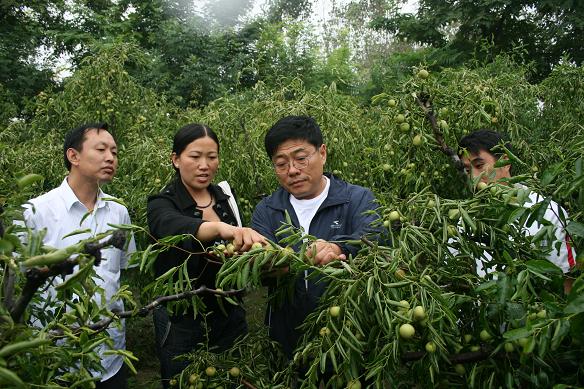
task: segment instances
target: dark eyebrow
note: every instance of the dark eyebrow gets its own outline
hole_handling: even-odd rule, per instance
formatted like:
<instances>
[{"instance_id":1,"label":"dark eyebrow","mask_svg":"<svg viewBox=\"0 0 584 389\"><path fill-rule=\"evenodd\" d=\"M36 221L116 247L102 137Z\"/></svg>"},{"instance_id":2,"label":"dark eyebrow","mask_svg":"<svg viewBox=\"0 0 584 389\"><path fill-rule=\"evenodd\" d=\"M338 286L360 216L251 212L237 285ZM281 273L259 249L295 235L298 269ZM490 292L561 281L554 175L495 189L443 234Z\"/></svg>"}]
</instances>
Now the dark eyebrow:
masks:
<instances>
[{"instance_id":1,"label":"dark eyebrow","mask_svg":"<svg viewBox=\"0 0 584 389\"><path fill-rule=\"evenodd\" d=\"M97 143L96 147L102 146L117 149L117 145L115 144L112 146L111 147L108 143L101 141Z\"/></svg>"},{"instance_id":2,"label":"dark eyebrow","mask_svg":"<svg viewBox=\"0 0 584 389\"><path fill-rule=\"evenodd\" d=\"M478 157L470 162L474 165L476 161L477 162L484 162L484 159L479 157Z\"/></svg>"},{"instance_id":3,"label":"dark eyebrow","mask_svg":"<svg viewBox=\"0 0 584 389\"><path fill-rule=\"evenodd\" d=\"M301 147L290 152L290 155L293 157L297 154L301 152L306 152L306 147L302 147L304 146ZM285 154L276 154L278 155L274 155L273 159L281 158L285 158L289 155Z\"/></svg>"}]
</instances>

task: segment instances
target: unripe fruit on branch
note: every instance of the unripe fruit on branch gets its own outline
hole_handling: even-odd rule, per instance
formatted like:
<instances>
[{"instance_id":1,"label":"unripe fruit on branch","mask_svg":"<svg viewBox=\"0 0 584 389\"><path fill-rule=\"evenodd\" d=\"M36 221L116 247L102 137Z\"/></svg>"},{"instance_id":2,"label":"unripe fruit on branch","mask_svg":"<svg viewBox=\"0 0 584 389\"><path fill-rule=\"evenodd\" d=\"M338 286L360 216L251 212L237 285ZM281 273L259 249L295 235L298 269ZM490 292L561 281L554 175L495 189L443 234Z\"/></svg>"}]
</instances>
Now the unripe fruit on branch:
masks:
<instances>
[{"instance_id":1,"label":"unripe fruit on branch","mask_svg":"<svg viewBox=\"0 0 584 389\"><path fill-rule=\"evenodd\" d=\"M426 314L424 308L421 306L416 306L413 310L413 316L414 320L420 321L424 319L426 316Z\"/></svg>"},{"instance_id":2,"label":"unripe fruit on branch","mask_svg":"<svg viewBox=\"0 0 584 389\"><path fill-rule=\"evenodd\" d=\"M423 140L423 138L418 134L413 138L412 142L414 146L420 146L422 144Z\"/></svg>"},{"instance_id":3,"label":"unripe fruit on branch","mask_svg":"<svg viewBox=\"0 0 584 389\"><path fill-rule=\"evenodd\" d=\"M417 76L418 78L423 79L427 79L429 76L429 72L427 70L423 69L422 69L418 71Z\"/></svg>"},{"instance_id":4,"label":"unripe fruit on branch","mask_svg":"<svg viewBox=\"0 0 584 389\"><path fill-rule=\"evenodd\" d=\"M434 342L427 342L425 346L425 350L429 353L434 353L436 350L436 346Z\"/></svg>"},{"instance_id":5,"label":"unripe fruit on branch","mask_svg":"<svg viewBox=\"0 0 584 389\"><path fill-rule=\"evenodd\" d=\"M483 329L480 333L480 339L485 342L489 341L492 337L490 333L485 329Z\"/></svg>"},{"instance_id":6,"label":"unripe fruit on branch","mask_svg":"<svg viewBox=\"0 0 584 389\"><path fill-rule=\"evenodd\" d=\"M210 366L206 368L205 373L207 376L212 377L216 375L216 368L212 366Z\"/></svg>"},{"instance_id":7,"label":"unripe fruit on branch","mask_svg":"<svg viewBox=\"0 0 584 389\"><path fill-rule=\"evenodd\" d=\"M338 317L340 314L341 309L340 306L333 306L329 308L329 313L331 317Z\"/></svg>"},{"instance_id":8,"label":"unripe fruit on branch","mask_svg":"<svg viewBox=\"0 0 584 389\"><path fill-rule=\"evenodd\" d=\"M415 334L415 328L410 324L407 323L400 326L399 331L400 336L405 339L411 339Z\"/></svg>"}]
</instances>

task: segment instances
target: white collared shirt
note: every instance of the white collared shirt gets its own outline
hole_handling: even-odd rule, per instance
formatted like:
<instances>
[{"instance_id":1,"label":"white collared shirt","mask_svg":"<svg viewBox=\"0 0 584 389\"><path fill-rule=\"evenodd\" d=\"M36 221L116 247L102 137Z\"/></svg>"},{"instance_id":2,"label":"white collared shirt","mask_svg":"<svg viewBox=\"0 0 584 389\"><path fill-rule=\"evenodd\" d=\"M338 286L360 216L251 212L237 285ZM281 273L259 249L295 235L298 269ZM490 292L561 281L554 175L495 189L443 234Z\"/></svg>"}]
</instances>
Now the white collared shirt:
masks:
<instances>
[{"instance_id":1,"label":"white collared shirt","mask_svg":"<svg viewBox=\"0 0 584 389\"><path fill-rule=\"evenodd\" d=\"M103 200L110 197L100 189L94 211L90 213L83 203L79 201L65 178L60 186L38 197L31 200L25 205L24 217L26 225L33 230L39 231L43 229L47 231L42 243L57 248L64 248L103 232L114 229L107 224L130 224L130 218L127 209L120 204L113 201ZM101 250L102 260L95 270L98 277L94 278L96 284L103 288L109 309L123 311L123 301L111 301L111 297L120 289L120 281L121 269L126 269L129 255L136 250L135 243L132 236L125 252L112 247ZM105 370L101 376L101 380L105 381L117 373L122 366L123 360L121 356L101 354L107 346L103 346L97 350L101 355L101 364ZM112 340L114 349L125 349L125 324L122 319L121 326L111 325L107 330ZM62 238L73 231L81 229L88 229L92 231ZM56 295L54 288L46 288L45 296ZM98 294L93 297L99 305L101 298ZM59 279L54 282L55 285L63 281Z\"/></svg>"},{"instance_id":2,"label":"white collared shirt","mask_svg":"<svg viewBox=\"0 0 584 389\"><path fill-rule=\"evenodd\" d=\"M546 242L541 242L538 244L544 248L549 248L547 255L547 259L561 269L563 273L567 273L575 264L575 252L571 245L568 237L559 216L561 214L567 218L567 214L565 210L555 202L551 201L545 212L543 218L553 225L555 240L551 245ZM476 272L479 277L484 277L493 271L489 267L492 257L485 249L480 257L476 258ZM523 206L526 208L531 208L543 201L544 197L536 192L532 191L527 187L521 184L516 184L514 188L527 192L527 198ZM543 226L539 222L535 221L531 226L519 226L526 236L535 236ZM454 256L458 255L458 250L449 246L448 250ZM449 245L457 239L449 238ZM462 228L459 222L458 228Z\"/></svg>"},{"instance_id":3,"label":"white collared shirt","mask_svg":"<svg viewBox=\"0 0 584 389\"><path fill-rule=\"evenodd\" d=\"M551 201L545 212L543 219L547 220L553 226L554 230L555 242L550 242L553 244L548 244L548 242L541 242L540 246L549 248L547 257L549 261L553 263L561 269L563 273L567 273L575 264L575 253L573 248L572 248L564 227L560 219L560 214L567 218L567 212L554 201ZM531 208L545 200L543 196L521 184L516 184L515 187L520 190L528 191L528 198L523 206L526 208ZM477 259L476 264L476 269L479 276L483 277L490 272L486 264L493 259L489 253L485 251L482 257ZM539 222L535 221L531 226L521 226L526 236L535 236L543 226Z\"/></svg>"}]
</instances>

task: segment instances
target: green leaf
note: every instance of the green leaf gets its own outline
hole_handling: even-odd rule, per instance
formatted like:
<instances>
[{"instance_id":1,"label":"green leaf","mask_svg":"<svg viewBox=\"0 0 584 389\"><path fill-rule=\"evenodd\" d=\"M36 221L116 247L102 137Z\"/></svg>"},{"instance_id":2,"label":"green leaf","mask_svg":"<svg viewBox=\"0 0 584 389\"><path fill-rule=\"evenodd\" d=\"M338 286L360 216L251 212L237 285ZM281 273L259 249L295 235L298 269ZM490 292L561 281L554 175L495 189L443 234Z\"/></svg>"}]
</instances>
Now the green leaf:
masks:
<instances>
[{"instance_id":1,"label":"green leaf","mask_svg":"<svg viewBox=\"0 0 584 389\"><path fill-rule=\"evenodd\" d=\"M527 267L531 272L542 273L551 273L562 274L561 269L551 262L547 260L530 260L525 263Z\"/></svg>"},{"instance_id":2,"label":"green leaf","mask_svg":"<svg viewBox=\"0 0 584 389\"><path fill-rule=\"evenodd\" d=\"M78 229L71 232L63 236L62 239L64 239L68 237L80 234L89 233L91 233L91 229L87 228L88 229Z\"/></svg>"},{"instance_id":3,"label":"green leaf","mask_svg":"<svg viewBox=\"0 0 584 389\"><path fill-rule=\"evenodd\" d=\"M544 171L542 175L541 184L544 187L548 185L553 181L560 170L558 166L559 165L554 165Z\"/></svg>"},{"instance_id":4,"label":"green leaf","mask_svg":"<svg viewBox=\"0 0 584 389\"><path fill-rule=\"evenodd\" d=\"M507 220L507 224L512 224L522 216L527 210L526 208L521 207L516 209L515 209L508 218Z\"/></svg>"},{"instance_id":5,"label":"green leaf","mask_svg":"<svg viewBox=\"0 0 584 389\"><path fill-rule=\"evenodd\" d=\"M38 174L28 174L18 179L17 184L20 190L32 185L37 182L41 181L44 177Z\"/></svg>"},{"instance_id":6,"label":"green leaf","mask_svg":"<svg viewBox=\"0 0 584 389\"><path fill-rule=\"evenodd\" d=\"M571 327L570 322L564 319L560 319L556 324L556 327L552 338L551 347L552 350L557 350L560 345L562 341L569 332Z\"/></svg>"},{"instance_id":7,"label":"green leaf","mask_svg":"<svg viewBox=\"0 0 584 389\"><path fill-rule=\"evenodd\" d=\"M581 237L584 237L584 224L573 221L570 221L566 228L566 230L569 234L574 235Z\"/></svg>"},{"instance_id":8,"label":"green leaf","mask_svg":"<svg viewBox=\"0 0 584 389\"><path fill-rule=\"evenodd\" d=\"M4 239L0 239L0 254L2 254L9 255L14 249L14 245L9 241Z\"/></svg>"},{"instance_id":9,"label":"green leaf","mask_svg":"<svg viewBox=\"0 0 584 389\"><path fill-rule=\"evenodd\" d=\"M490 288L495 286L497 282L496 280L489 280L491 281L484 282L481 284L476 288L475 287L475 292L479 292Z\"/></svg>"},{"instance_id":10,"label":"green leaf","mask_svg":"<svg viewBox=\"0 0 584 389\"><path fill-rule=\"evenodd\" d=\"M503 337L508 340L515 340L528 337L529 336L533 333L533 329L529 329L525 327L521 328L520 328L508 331L503 334Z\"/></svg>"},{"instance_id":11,"label":"green leaf","mask_svg":"<svg viewBox=\"0 0 584 389\"><path fill-rule=\"evenodd\" d=\"M102 198L103 201L109 201L117 203L127 208L129 208L128 207L124 201L120 199L112 197L107 197L109 198Z\"/></svg>"},{"instance_id":12,"label":"green leaf","mask_svg":"<svg viewBox=\"0 0 584 389\"><path fill-rule=\"evenodd\" d=\"M584 312L584 294L578 294L580 295L576 296L573 300L568 303L564 309L564 312L567 314L579 313Z\"/></svg>"},{"instance_id":13,"label":"green leaf","mask_svg":"<svg viewBox=\"0 0 584 389\"><path fill-rule=\"evenodd\" d=\"M541 224L544 219L545 214L551 202L551 197L547 197L541 202L531 207L532 212L530 216L527 221L526 226L529 227L536 221Z\"/></svg>"}]
</instances>

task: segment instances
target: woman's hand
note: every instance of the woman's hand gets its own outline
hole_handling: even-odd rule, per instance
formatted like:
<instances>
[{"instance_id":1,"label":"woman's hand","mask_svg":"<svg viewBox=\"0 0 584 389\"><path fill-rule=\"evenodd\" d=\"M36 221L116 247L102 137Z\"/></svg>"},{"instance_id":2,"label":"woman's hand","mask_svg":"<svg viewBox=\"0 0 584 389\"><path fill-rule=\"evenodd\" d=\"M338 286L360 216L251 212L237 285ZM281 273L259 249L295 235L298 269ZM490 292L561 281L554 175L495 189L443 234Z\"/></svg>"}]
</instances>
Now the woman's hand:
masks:
<instances>
[{"instance_id":1,"label":"woman's hand","mask_svg":"<svg viewBox=\"0 0 584 389\"><path fill-rule=\"evenodd\" d=\"M244 227L235 227L233 235L232 242L235 247L235 251L242 252L249 251L254 243L261 243L263 247L267 242L263 236L254 230L250 228Z\"/></svg>"},{"instance_id":2,"label":"woman's hand","mask_svg":"<svg viewBox=\"0 0 584 389\"><path fill-rule=\"evenodd\" d=\"M222 239L231 240L234 247L235 251L242 252L249 251L254 243L260 243L265 246L267 243L266 238L251 228L234 226L224 223L220 223L219 228L219 235Z\"/></svg>"}]
</instances>

